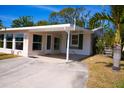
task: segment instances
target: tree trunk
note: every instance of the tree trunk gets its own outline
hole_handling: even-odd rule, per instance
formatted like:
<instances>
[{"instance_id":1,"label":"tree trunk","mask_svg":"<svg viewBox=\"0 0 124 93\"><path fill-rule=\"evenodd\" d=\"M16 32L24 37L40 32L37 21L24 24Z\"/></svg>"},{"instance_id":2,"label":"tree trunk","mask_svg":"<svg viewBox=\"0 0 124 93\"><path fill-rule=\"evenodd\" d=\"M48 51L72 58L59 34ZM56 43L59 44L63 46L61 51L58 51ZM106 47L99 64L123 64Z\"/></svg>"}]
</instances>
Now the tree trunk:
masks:
<instances>
[{"instance_id":1,"label":"tree trunk","mask_svg":"<svg viewBox=\"0 0 124 93\"><path fill-rule=\"evenodd\" d=\"M113 61L113 65L112 69L114 70L118 70L116 71L120 70L120 65L121 53L121 45L116 45L114 48Z\"/></svg>"},{"instance_id":2,"label":"tree trunk","mask_svg":"<svg viewBox=\"0 0 124 93\"><path fill-rule=\"evenodd\" d=\"M121 52L121 43L120 30L120 24L118 24L117 27L117 31L115 37L115 43L114 48L113 61L113 65L112 69L115 70L120 70L120 66Z\"/></svg>"}]
</instances>

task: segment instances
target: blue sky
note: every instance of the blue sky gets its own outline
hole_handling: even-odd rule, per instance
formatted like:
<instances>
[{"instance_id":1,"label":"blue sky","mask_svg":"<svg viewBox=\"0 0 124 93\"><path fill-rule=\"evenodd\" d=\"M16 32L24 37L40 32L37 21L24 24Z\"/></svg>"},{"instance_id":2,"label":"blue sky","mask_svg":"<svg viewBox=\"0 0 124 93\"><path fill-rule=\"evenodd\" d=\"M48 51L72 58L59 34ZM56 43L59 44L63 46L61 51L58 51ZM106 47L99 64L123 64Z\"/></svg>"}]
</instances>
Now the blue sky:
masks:
<instances>
[{"instance_id":1,"label":"blue sky","mask_svg":"<svg viewBox=\"0 0 124 93\"><path fill-rule=\"evenodd\" d=\"M48 20L49 16L51 12L57 12L63 9L63 8L72 7L80 7L81 5L80 6L78 5L65 5L67 6L63 5L50 5L46 6L40 5L24 5L26 6L22 5L0 5L0 18L3 22L4 26L9 27L11 24L12 20L13 20L21 16L33 16L33 21L36 22L39 20ZM99 12L103 11L103 6L99 5L82 5L85 9L86 7L86 10L90 10L92 13L93 14L97 12ZM104 7L108 13L109 10L109 6L104 6Z\"/></svg>"}]
</instances>

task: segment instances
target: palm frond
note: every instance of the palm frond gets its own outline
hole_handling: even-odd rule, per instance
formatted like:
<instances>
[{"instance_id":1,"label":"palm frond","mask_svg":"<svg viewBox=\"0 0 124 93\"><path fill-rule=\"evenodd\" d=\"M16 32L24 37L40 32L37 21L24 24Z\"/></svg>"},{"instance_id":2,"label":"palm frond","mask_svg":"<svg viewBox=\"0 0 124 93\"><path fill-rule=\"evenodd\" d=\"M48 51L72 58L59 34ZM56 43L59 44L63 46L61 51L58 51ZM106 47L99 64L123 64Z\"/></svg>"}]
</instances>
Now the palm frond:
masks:
<instances>
[{"instance_id":1,"label":"palm frond","mask_svg":"<svg viewBox=\"0 0 124 93\"><path fill-rule=\"evenodd\" d=\"M103 13L98 13L94 14L94 15L90 20L89 25L90 23L90 28L94 28L96 22L104 20L112 21L110 22L114 23L115 21L113 17L112 17L108 14L101 12Z\"/></svg>"}]
</instances>

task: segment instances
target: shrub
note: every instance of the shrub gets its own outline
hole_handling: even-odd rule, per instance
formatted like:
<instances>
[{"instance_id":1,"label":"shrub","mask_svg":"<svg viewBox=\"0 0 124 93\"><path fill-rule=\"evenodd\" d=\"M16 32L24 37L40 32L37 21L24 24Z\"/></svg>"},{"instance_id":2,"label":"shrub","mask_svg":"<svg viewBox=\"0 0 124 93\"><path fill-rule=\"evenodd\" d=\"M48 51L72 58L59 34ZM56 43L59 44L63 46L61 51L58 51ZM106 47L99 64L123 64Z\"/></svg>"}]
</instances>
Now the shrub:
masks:
<instances>
[{"instance_id":1,"label":"shrub","mask_svg":"<svg viewBox=\"0 0 124 93\"><path fill-rule=\"evenodd\" d=\"M104 42L103 38L99 38L97 39L96 48L96 53L101 54L105 53L104 52Z\"/></svg>"}]
</instances>

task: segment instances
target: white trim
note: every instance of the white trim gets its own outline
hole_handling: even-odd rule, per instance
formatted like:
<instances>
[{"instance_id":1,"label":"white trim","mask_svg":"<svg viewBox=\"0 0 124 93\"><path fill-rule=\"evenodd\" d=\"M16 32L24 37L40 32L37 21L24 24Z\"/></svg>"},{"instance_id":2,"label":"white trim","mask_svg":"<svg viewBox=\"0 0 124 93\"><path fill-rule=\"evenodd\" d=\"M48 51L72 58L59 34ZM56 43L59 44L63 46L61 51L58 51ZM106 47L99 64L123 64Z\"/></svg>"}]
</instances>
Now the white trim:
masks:
<instances>
[{"instance_id":1,"label":"white trim","mask_svg":"<svg viewBox=\"0 0 124 93\"><path fill-rule=\"evenodd\" d=\"M70 31L68 31L67 34L67 44L66 57L66 62L69 62L69 51L70 39Z\"/></svg>"},{"instance_id":2,"label":"white trim","mask_svg":"<svg viewBox=\"0 0 124 93\"><path fill-rule=\"evenodd\" d=\"M13 33L13 37L12 44L12 48L14 51L16 47L15 38L15 33Z\"/></svg>"},{"instance_id":3,"label":"white trim","mask_svg":"<svg viewBox=\"0 0 124 93\"><path fill-rule=\"evenodd\" d=\"M3 48L6 49L6 34L4 32L4 43Z\"/></svg>"},{"instance_id":4,"label":"white trim","mask_svg":"<svg viewBox=\"0 0 124 93\"><path fill-rule=\"evenodd\" d=\"M53 25L39 26L25 27L12 28L0 29L0 32L9 32L14 31L15 33L15 31L19 32L17 31L22 32L22 31L27 32L27 31L30 32L53 32L68 31L76 31L74 30L79 31L83 31L87 33L92 33L94 32L88 29L84 29L83 27L75 26L71 24L56 24L58 25Z\"/></svg>"},{"instance_id":5,"label":"white trim","mask_svg":"<svg viewBox=\"0 0 124 93\"><path fill-rule=\"evenodd\" d=\"M98 30L103 29L103 27L100 27L92 29L93 33L94 32Z\"/></svg>"}]
</instances>

